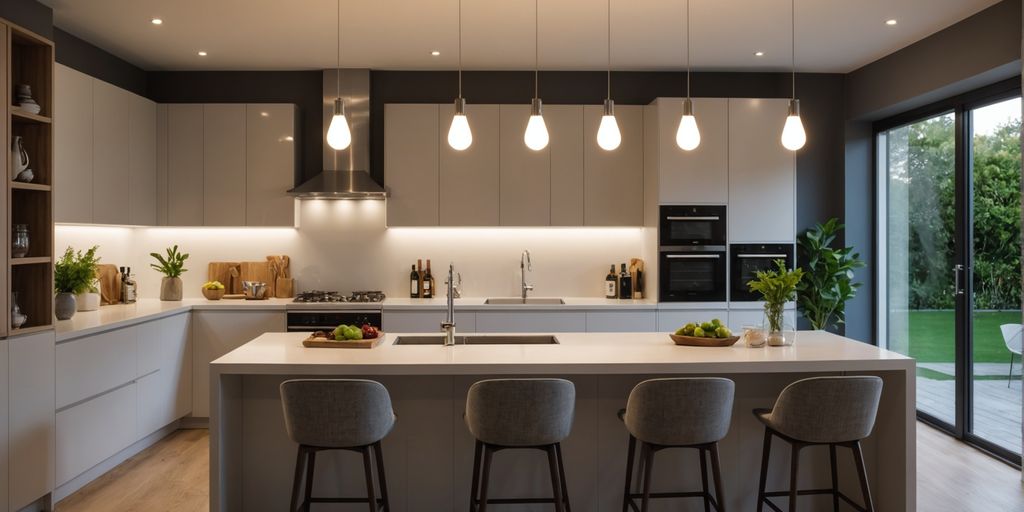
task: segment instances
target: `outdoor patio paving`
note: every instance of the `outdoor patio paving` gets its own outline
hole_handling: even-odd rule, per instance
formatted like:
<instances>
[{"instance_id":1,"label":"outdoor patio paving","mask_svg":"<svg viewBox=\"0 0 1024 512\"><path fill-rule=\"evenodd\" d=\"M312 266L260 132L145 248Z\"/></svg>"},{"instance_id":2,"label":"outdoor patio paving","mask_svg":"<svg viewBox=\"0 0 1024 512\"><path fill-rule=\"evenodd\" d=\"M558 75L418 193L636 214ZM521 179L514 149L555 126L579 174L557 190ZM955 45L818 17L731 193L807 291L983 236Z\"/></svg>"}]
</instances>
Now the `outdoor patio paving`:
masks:
<instances>
[{"instance_id":1,"label":"outdoor patio paving","mask_svg":"<svg viewBox=\"0 0 1024 512\"><path fill-rule=\"evenodd\" d=\"M1014 373L1017 375L1008 388L1006 379L974 380L974 433L980 437L1005 447L1017 453L1021 453L1022 441L1021 421L1022 409L1022 384L1015 366ZM955 380L937 380L921 377L917 377L917 401L919 409L943 419L953 420L954 414ZM978 369L977 374L996 375L1005 375L1009 365L1002 365L1001 373L991 373ZM922 367L933 365L925 362Z\"/></svg>"}]
</instances>

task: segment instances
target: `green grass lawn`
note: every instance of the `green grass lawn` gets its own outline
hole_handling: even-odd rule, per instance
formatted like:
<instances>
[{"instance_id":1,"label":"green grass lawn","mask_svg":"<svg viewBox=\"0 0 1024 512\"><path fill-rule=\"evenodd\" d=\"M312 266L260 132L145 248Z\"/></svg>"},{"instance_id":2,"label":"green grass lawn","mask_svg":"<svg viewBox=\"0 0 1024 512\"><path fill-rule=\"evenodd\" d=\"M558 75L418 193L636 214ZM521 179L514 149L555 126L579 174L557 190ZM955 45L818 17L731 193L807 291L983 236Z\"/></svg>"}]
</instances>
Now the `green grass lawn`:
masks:
<instances>
[{"instance_id":1,"label":"green grass lawn","mask_svg":"<svg viewBox=\"0 0 1024 512\"><path fill-rule=\"evenodd\" d=\"M943 311L913 311L909 313L910 346L909 355L922 362L953 362L955 345L954 338L954 312L950 310ZM1009 323L1021 323L1021 313L1016 311L975 312L973 323L973 338L974 342L973 357L975 362L996 362L1005 363L1009 361L1009 353L1005 346L999 325Z\"/></svg>"}]
</instances>

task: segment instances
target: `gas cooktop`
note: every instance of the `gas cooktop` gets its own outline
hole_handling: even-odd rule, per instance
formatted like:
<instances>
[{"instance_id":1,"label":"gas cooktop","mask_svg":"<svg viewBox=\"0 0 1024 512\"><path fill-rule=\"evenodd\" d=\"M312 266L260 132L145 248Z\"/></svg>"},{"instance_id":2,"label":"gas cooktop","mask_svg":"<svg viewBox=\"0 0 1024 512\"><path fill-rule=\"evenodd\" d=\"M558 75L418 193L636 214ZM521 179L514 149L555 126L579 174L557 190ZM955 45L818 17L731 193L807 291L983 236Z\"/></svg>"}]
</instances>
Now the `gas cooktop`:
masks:
<instances>
[{"instance_id":1,"label":"gas cooktop","mask_svg":"<svg viewBox=\"0 0 1024 512\"><path fill-rule=\"evenodd\" d=\"M329 304L336 303L376 303L383 302L385 298L385 294L381 291L355 291L348 295L344 295L337 291L333 291L311 290L313 291L302 292L296 295L294 302L299 303Z\"/></svg>"}]
</instances>

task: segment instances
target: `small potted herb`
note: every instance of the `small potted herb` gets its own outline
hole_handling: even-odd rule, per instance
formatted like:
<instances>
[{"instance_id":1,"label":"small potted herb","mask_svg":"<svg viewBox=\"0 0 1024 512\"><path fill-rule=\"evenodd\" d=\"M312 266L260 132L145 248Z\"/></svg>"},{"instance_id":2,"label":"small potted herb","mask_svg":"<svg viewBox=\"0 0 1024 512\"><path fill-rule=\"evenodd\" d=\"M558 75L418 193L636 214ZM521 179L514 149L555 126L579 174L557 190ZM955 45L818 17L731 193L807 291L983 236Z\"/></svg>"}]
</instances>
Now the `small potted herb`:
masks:
<instances>
[{"instance_id":1,"label":"small potted herb","mask_svg":"<svg viewBox=\"0 0 1024 512\"><path fill-rule=\"evenodd\" d=\"M803 276L803 270L799 268L792 270L787 269L784 260L775 260L776 270L758 271L754 280L748 282L749 289L760 293L765 303L764 307L765 327L768 332L768 344L774 346L791 345L795 337L795 329L784 324L784 310L785 302L796 300L796 289Z\"/></svg>"},{"instance_id":2,"label":"small potted herb","mask_svg":"<svg viewBox=\"0 0 1024 512\"><path fill-rule=\"evenodd\" d=\"M97 273L97 266L99 259L95 256L98 246L94 246L84 253L68 247L65 252L57 261L54 266L55 310L55 315L58 320L66 320L73 317L77 308L75 296L89 292L96 279Z\"/></svg>"},{"instance_id":3,"label":"small potted herb","mask_svg":"<svg viewBox=\"0 0 1024 512\"><path fill-rule=\"evenodd\" d=\"M166 248L166 257L157 253L151 253L152 257L157 260L157 263L151 264L151 267L164 275L164 277L161 282L160 293L160 300L165 301L178 301L182 300L183 285L180 277L187 269L184 268L184 263L190 255L186 253L179 253L177 244L171 248Z\"/></svg>"}]
</instances>

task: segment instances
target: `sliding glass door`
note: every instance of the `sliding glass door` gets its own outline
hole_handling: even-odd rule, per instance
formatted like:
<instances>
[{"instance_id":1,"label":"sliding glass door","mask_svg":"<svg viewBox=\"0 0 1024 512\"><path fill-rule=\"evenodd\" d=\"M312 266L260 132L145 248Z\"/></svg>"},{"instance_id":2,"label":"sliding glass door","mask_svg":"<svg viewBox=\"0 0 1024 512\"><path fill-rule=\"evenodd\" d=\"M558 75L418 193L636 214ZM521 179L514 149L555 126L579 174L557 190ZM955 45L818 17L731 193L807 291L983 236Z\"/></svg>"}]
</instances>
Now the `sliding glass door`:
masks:
<instances>
[{"instance_id":1,"label":"sliding glass door","mask_svg":"<svg viewBox=\"0 0 1024 512\"><path fill-rule=\"evenodd\" d=\"M879 271L879 336L886 347L917 359L917 406L921 418L1018 464L1021 452L1021 415L1020 344L1021 332L1020 147L1021 107L1019 86L1007 83L880 123L877 132Z\"/></svg>"}]
</instances>

